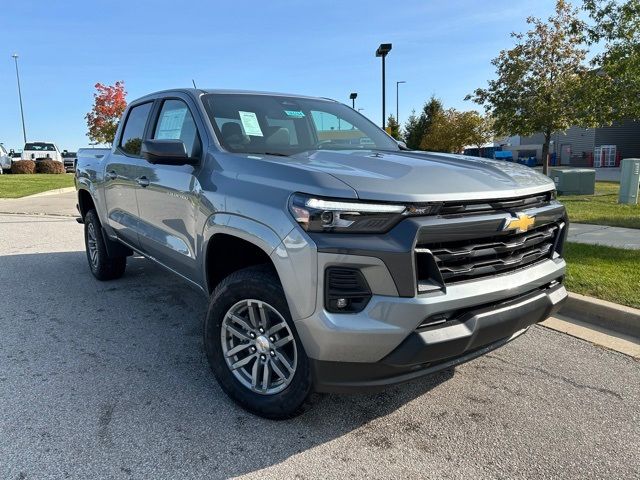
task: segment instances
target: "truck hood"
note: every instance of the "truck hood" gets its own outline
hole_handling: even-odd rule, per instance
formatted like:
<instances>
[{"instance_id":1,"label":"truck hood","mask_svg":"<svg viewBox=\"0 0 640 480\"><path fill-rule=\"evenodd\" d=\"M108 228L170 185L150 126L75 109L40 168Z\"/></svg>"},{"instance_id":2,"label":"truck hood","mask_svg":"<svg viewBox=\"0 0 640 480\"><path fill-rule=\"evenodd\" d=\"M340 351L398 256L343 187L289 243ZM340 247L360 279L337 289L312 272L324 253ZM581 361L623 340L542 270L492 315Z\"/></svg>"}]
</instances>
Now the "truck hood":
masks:
<instances>
[{"instance_id":1,"label":"truck hood","mask_svg":"<svg viewBox=\"0 0 640 480\"><path fill-rule=\"evenodd\" d=\"M552 180L528 167L504 161L499 161L459 155L424 152L390 152L351 150L337 151L319 150L287 157L270 157L271 161L329 174L353 188L360 199L414 202L494 199L521 196L552 190L555 186Z\"/></svg>"}]
</instances>

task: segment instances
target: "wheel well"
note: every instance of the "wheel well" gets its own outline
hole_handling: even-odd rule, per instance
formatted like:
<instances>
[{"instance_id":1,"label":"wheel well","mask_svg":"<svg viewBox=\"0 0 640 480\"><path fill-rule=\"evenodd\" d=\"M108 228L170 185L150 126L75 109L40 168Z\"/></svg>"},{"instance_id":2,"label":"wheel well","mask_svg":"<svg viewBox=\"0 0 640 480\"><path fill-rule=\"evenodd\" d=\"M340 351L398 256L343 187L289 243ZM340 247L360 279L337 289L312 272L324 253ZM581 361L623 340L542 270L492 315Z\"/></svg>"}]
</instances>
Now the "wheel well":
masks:
<instances>
[{"instance_id":1,"label":"wheel well","mask_svg":"<svg viewBox=\"0 0 640 480\"><path fill-rule=\"evenodd\" d=\"M209 242L207 250L206 263L206 269L207 283L210 294L222 280L232 273L241 269L253 266L264 265L270 267L275 273L275 268L271 259L266 252L252 243L234 236L225 234L216 234Z\"/></svg>"},{"instance_id":2,"label":"wheel well","mask_svg":"<svg viewBox=\"0 0 640 480\"><path fill-rule=\"evenodd\" d=\"M78 191L78 203L80 214L83 219L85 218L87 212L93 209L95 209L95 205L90 193L86 190L83 189Z\"/></svg>"}]
</instances>

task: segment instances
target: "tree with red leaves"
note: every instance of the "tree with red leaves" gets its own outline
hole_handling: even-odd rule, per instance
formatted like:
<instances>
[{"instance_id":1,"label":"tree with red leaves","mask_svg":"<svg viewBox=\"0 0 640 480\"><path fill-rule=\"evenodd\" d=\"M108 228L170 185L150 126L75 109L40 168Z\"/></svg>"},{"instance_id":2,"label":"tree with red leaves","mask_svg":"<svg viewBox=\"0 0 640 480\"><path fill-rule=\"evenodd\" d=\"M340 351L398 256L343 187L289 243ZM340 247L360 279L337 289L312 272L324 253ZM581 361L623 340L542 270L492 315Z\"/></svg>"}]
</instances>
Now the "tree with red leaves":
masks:
<instances>
[{"instance_id":1,"label":"tree with red leaves","mask_svg":"<svg viewBox=\"0 0 640 480\"><path fill-rule=\"evenodd\" d=\"M91 111L85 116L88 127L88 136L92 141L103 144L113 144L118 122L127 105L126 98L126 94L123 81L117 81L114 86L104 85L98 82L95 86L96 90L94 94L94 104Z\"/></svg>"}]
</instances>

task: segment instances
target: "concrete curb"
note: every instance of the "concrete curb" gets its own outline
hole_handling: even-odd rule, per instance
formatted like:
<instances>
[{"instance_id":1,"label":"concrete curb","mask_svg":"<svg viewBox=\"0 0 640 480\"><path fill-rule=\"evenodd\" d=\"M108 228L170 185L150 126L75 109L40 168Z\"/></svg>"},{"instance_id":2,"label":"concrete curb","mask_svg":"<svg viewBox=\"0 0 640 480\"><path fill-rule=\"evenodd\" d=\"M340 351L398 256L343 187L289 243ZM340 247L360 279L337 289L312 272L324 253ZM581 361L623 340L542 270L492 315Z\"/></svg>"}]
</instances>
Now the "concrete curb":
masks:
<instances>
[{"instance_id":1,"label":"concrete curb","mask_svg":"<svg viewBox=\"0 0 640 480\"><path fill-rule=\"evenodd\" d=\"M595 325L637 338L640 338L640 310L606 301L570 292L566 301L558 313L571 318L575 318L587 323Z\"/></svg>"},{"instance_id":2,"label":"concrete curb","mask_svg":"<svg viewBox=\"0 0 640 480\"><path fill-rule=\"evenodd\" d=\"M42 197L52 195L67 193L75 191L77 189L74 187L64 187L66 188L56 189L50 190L27 196L21 197L20 198L14 200Z\"/></svg>"}]
</instances>

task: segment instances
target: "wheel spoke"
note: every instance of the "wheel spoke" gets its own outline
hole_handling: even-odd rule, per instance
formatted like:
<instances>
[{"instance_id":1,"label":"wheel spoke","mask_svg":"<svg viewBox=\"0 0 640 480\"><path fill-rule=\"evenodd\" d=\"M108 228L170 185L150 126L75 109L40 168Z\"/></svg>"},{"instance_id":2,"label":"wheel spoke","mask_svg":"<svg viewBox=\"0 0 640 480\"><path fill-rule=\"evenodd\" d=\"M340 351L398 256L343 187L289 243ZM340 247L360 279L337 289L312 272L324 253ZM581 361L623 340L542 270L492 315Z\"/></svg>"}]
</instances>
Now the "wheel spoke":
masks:
<instances>
[{"instance_id":1,"label":"wheel spoke","mask_svg":"<svg viewBox=\"0 0 640 480\"><path fill-rule=\"evenodd\" d=\"M269 360L266 361L263 366L262 385L262 390L265 391L268 389L269 384L271 380L271 369L270 367L271 361Z\"/></svg>"},{"instance_id":2,"label":"wheel spoke","mask_svg":"<svg viewBox=\"0 0 640 480\"><path fill-rule=\"evenodd\" d=\"M260 325L265 331L267 328L268 321L267 320L267 313L265 309L263 304L259 304Z\"/></svg>"},{"instance_id":3,"label":"wheel spoke","mask_svg":"<svg viewBox=\"0 0 640 480\"><path fill-rule=\"evenodd\" d=\"M250 363L253 359L257 358L256 357L255 353L254 355L250 355L232 364L230 367L232 370L236 370Z\"/></svg>"},{"instance_id":4,"label":"wheel spoke","mask_svg":"<svg viewBox=\"0 0 640 480\"><path fill-rule=\"evenodd\" d=\"M247 331L252 330L252 327L243 319L237 315L235 314L231 314L226 317L229 318L235 323L239 325L245 330Z\"/></svg>"},{"instance_id":5,"label":"wheel spoke","mask_svg":"<svg viewBox=\"0 0 640 480\"><path fill-rule=\"evenodd\" d=\"M251 380L252 388L255 390L259 389L258 388L258 373L260 362L257 358L253 365L252 372L251 377L252 375L252 382Z\"/></svg>"},{"instance_id":6,"label":"wheel spoke","mask_svg":"<svg viewBox=\"0 0 640 480\"><path fill-rule=\"evenodd\" d=\"M273 326L269 328L269 329L266 333L267 337L268 336L272 335L280 330L286 326L285 324L280 322Z\"/></svg>"},{"instance_id":7,"label":"wheel spoke","mask_svg":"<svg viewBox=\"0 0 640 480\"><path fill-rule=\"evenodd\" d=\"M276 350L275 352L276 356L289 372L291 374L294 370L293 366L290 365L288 359L286 359L284 355L278 351Z\"/></svg>"},{"instance_id":8,"label":"wheel spoke","mask_svg":"<svg viewBox=\"0 0 640 480\"><path fill-rule=\"evenodd\" d=\"M249 343L244 343L236 346L231 349L227 352L225 356L227 357L231 357L246 349L250 347L252 345Z\"/></svg>"},{"instance_id":9,"label":"wheel spoke","mask_svg":"<svg viewBox=\"0 0 640 480\"><path fill-rule=\"evenodd\" d=\"M287 377L282 370L275 361L271 361L271 363L273 370L278 376L284 380L287 378Z\"/></svg>"},{"instance_id":10,"label":"wheel spoke","mask_svg":"<svg viewBox=\"0 0 640 480\"><path fill-rule=\"evenodd\" d=\"M245 332L242 331L231 325L227 325L226 327L229 332L239 338L245 340L250 340L250 336Z\"/></svg>"},{"instance_id":11,"label":"wheel spoke","mask_svg":"<svg viewBox=\"0 0 640 480\"><path fill-rule=\"evenodd\" d=\"M287 336L280 339L273 343L274 347L279 348L280 348L293 340L293 336L291 335L287 335Z\"/></svg>"},{"instance_id":12,"label":"wheel spoke","mask_svg":"<svg viewBox=\"0 0 640 480\"><path fill-rule=\"evenodd\" d=\"M260 328L259 327L258 321L257 319L255 309L255 303L249 303L248 306L248 312L250 320L251 323L254 329Z\"/></svg>"}]
</instances>

